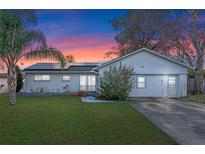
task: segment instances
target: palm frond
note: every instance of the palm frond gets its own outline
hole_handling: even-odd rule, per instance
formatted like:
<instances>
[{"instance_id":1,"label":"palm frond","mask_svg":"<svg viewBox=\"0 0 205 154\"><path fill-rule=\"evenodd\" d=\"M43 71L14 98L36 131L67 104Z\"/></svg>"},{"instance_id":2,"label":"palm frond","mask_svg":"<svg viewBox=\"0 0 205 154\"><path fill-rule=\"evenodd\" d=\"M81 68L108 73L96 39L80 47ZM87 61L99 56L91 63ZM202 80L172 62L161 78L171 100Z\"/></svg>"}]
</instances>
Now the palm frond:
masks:
<instances>
[{"instance_id":1,"label":"palm frond","mask_svg":"<svg viewBox=\"0 0 205 154\"><path fill-rule=\"evenodd\" d=\"M41 45L41 46L45 46L46 44L46 40L45 36L42 31L41 31L37 29L34 29L30 30L25 30L23 33L24 36L22 37L27 39L24 41L27 43L26 46L30 46L29 45L37 43Z\"/></svg>"},{"instance_id":2,"label":"palm frond","mask_svg":"<svg viewBox=\"0 0 205 154\"><path fill-rule=\"evenodd\" d=\"M37 18L36 14L34 10L26 9L17 9L13 10L8 10L17 16L21 21L22 22L26 25L28 25L28 23L34 25L38 24L37 23Z\"/></svg>"},{"instance_id":3,"label":"palm frond","mask_svg":"<svg viewBox=\"0 0 205 154\"><path fill-rule=\"evenodd\" d=\"M17 16L11 12L7 10L0 10L0 54L2 57L10 55L12 55L12 53L14 50L15 43L16 41L14 40L18 40L18 37L17 32L21 31L23 29L23 25Z\"/></svg>"},{"instance_id":4,"label":"palm frond","mask_svg":"<svg viewBox=\"0 0 205 154\"><path fill-rule=\"evenodd\" d=\"M39 30L31 29L33 30L25 30L19 31L18 35L18 39L16 39L15 44L16 51L15 52L16 57L18 57L20 55L27 53L32 50L38 48L42 48L46 47L46 39L43 33Z\"/></svg>"},{"instance_id":5,"label":"palm frond","mask_svg":"<svg viewBox=\"0 0 205 154\"><path fill-rule=\"evenodd\" d=\"M25 54L25 58L30 59L42 59L49 58L54 59L60 62L61 63L61 67L64 68L65 64L65 59L62 53L54 48L53 48L45 47L47 48L33 50L30 52Z\"/></svg>"}]
</instances>

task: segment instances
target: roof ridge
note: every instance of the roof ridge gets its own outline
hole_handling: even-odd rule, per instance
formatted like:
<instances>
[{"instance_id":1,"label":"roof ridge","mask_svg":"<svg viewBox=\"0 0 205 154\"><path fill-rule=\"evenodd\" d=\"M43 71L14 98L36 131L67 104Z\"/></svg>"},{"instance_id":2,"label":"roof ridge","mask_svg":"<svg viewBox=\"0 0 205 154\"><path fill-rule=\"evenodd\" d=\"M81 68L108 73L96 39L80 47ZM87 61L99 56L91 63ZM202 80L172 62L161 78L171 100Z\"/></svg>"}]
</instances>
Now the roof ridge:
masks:
<instances>
[{"instance_id":1,"label":"roof ridge","mask_svg":"<svg viewBox=\"0 0 205 154\"><path fill-rule=\"evenodd\" d=\"M58 64L60 63L54 62L47 62L49 63L45 62L40 62L36 63L33 65L38 64Z\"/></svg>"},{"instance_id":2,"label":"roof ridge","mask_svg":"<svg viewBox=\"0 0 205 154\"><path fill-rule=\"evenodd\" d=\"M156 51L148 49L149 48L142 47L144 48L141 48L125 55L114 59L104 63L97 67L96 69L103 67L109 64L119 60L127 57L134 54L138 53L142 51L146 51L150 53L160 57L168 60L179 65L181 65L188 68L192 69L193 68L177 60L164 55L156 52Z\"/></svg>"}]
</instances>

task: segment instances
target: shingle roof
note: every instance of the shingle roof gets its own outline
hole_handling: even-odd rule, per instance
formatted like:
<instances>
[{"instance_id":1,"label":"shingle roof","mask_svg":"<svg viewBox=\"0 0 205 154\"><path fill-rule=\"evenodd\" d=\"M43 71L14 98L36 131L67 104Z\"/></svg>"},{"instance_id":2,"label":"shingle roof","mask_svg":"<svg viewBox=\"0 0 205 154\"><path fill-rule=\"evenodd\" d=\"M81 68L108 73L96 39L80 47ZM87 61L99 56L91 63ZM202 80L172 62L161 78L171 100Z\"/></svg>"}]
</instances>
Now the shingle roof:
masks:
<instances>
[{"instance_id":1,"label":"shingle roof","mask_svg":"<svg viewBox=\"0 0 205 154\"><path fill-rule=\"evenodd\" d=\"M91 65L93 66L89 65L91 66L87 65L89 66L71 66L66 70L71 71L91 71L98 66L96 65Z\"/></svg>"},{"instance_id":2,"label":"shingle roof","mask_svg":"<svg viewBox=\"0 0 205 154\"><path fill-rule=\"evenodd\" d=\"M32 65L29 67L25 68L25 70L52 70L55 69L53 70L57 69L61 69L60 64L58 63L37 63L33 65Z\"/></svg>"},{"instance_id":3,"label":"shingle roof","mask_svg":"<svg viewBox=\"0 0 205 154\"><path fill-rule=\"evenodd\" d=\"M89 72L93 70L94 68L98 67L98 64L96 63L67 63L64 68L64 71L73 72ZM24 71L38 71L38 70L42 71L46 71L49 70L47 71L58 70L62 70L60 64L58 63L38 63L36 64L35 64L31 66L24 69Z\"/></svg>"}]
</instances>

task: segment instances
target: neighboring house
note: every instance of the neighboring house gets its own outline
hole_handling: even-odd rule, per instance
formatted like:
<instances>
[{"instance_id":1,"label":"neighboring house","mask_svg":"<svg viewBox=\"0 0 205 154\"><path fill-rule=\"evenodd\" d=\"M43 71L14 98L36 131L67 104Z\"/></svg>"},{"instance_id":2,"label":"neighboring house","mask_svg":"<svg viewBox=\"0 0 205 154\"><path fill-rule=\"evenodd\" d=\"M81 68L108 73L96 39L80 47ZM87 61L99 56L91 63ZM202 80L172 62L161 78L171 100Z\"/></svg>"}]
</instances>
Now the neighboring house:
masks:
<instances>
[{"instance_id":1,"label":"neighboring house","mask_svg":"<svg viewBox=\"0 0 205 154\"><path fill-rule=\"evenodd\" d=\"M124 56L120 57L97 66L98 65L84 64L69 64L62 70L58 64L54 63L47 63L35 64L29 67L24 70L25 74L25 92L62 92L69 91L73 92L82 91L96 91L98 86L98 78L103 75L104 71L109 69L109 67L123 65L130 66L134 68L135 75L133 75L135 79L134 88L133 86L132 90L129 95L131 97L183 97L187 95L187 70L192 68L177 61L167 57L145 48L141 49Z\"/></svg>"},{"instance_id":2,"label":"neighboring house","mask_svg":"<svg viewBox=\"0 0 205 154\"><path fill-rule=\"evenodd\" d=\"M4 93L8 92L8 88L7 79L7 74L5 73L0 73L0 93Z\"/></svg>"}]
</instances>

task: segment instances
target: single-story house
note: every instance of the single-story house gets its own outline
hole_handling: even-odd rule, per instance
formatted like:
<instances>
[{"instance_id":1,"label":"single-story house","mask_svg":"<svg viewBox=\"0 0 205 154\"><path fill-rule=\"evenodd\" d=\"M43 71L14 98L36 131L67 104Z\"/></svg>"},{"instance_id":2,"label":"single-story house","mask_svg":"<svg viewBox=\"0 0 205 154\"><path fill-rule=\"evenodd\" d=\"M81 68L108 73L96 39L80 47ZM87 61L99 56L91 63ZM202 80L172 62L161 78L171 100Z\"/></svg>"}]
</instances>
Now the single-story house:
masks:
<instances>
[{"instance_id":1,"label":"single-story house","mask_svg":"<svg viewBox=\"0 0 205 154\"><path fill-rule=\"evenodd\" d=\"M8 87L7 78L7 74L5 73L0 73L0 93L7 93L8 91Z\"/></svg>"},{"instance_id":2,"label":"single-story house","mask_svg":"<svg viewBox=\"0 0 205 154\"><path fill-rule=\"evenodd\" d=\"M101 64L81 63L68 63L63 70L58 63L38 63L33 65L29 67L24 70L25 74L25 92L63 92L70 91L68 92L87 91L97 91L99 86L99 77L103 75L103 72L113 66L124 65L133 67L135 74L133 74L135 81L134 86L131 91L129 95L131 97L182 97L187 96L187 70L192 68L184 64L146 48L143 48L136 51L126 55L107 62Z\"/></svg>"},{"instance_id":3,"label":"single-story house","mask_svg":"<svg viewBox=\"0 0 205 154\"><path fill-rule=\"evenodd\" d=\"M59 93L68 92L89 91L96 91L97 84L96 79L98 75L98 73L93 69L99 66L97 65L99 64L91 63L67 63L64 68L65 69L62 69L59 63L38 63L24 69L25 77L24 88L23 92L32 92L36 93L41 92L49 93L47 92Z\"/></svg>"}]
</instances>

